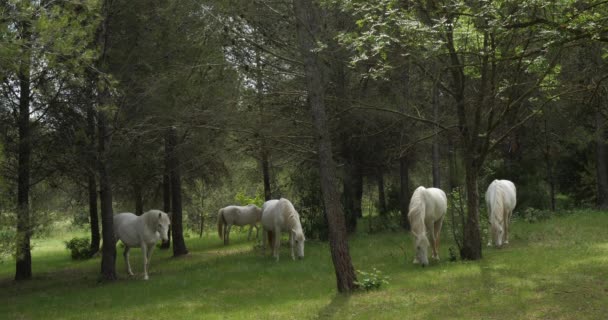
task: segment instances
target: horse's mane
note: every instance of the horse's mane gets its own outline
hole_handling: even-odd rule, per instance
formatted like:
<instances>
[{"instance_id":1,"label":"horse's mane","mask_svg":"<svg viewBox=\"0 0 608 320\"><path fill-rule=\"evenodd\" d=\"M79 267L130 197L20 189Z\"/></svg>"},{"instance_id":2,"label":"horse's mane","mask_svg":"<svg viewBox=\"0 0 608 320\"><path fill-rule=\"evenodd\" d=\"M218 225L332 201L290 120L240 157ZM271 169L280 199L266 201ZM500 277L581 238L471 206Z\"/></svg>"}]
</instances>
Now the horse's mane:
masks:
<instances>
[{"instance_id":1,"label":"horse's mane","mask_svg":"<svg viewBox=\"0 0 608 320\"><path fill-rule=\"evenodd\" d=\"M282 198L278 201L283 205L284 210L288 211L288 215L287 218L289 223L289 227L291 228L295 228L297 231L301 231L302 229L300 221L298 212L295 209L293 205L289 200Z\"/></svg>"},{"instance_id":2,"label":"horse's mane","mask_svg":"<svg viewBox=\"0 0 608 320\"><path fill-rule=\"evenodd\" d=\"M424 218L425 207L424 196L425 188L421 186L417 188L414 192L410 201L408 216L411 226L411 230L417 237L422 236L426 238L426 226L424 222Z\"/></svg>"}]
</instances>

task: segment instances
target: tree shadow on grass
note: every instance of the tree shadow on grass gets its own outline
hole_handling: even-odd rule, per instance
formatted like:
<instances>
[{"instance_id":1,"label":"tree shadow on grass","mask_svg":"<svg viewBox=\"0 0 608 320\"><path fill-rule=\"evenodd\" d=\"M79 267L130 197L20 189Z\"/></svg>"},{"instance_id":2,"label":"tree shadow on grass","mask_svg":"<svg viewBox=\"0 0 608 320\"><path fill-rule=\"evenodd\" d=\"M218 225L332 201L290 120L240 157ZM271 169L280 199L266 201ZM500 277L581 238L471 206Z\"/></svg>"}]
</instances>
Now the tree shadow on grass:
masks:
<instances>
[{"instance_id":1,"label":"tree shadow on grass","mask_svg":"<svg viewBox=\"0 0 608 320\"><path fill-rule=\"evenodd\" d=\"M320 310L314 319L331 319L346 306L350 298L348 295L336 294L332 299L329 304L328 304Z\"/></svg>"}]
</instances>

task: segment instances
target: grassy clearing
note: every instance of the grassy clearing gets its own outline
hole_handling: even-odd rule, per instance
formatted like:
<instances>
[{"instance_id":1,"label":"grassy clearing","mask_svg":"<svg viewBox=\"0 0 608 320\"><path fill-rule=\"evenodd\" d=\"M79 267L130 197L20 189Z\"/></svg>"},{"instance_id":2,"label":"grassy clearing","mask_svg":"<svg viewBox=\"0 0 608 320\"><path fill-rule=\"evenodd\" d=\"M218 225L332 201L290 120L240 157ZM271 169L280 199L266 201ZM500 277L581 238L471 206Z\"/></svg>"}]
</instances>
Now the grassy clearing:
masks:
<instances>
[{"instance_id":1,"label":"grassy clearing","mask_svg":"<svg viewBox=\"0 0 608 320\"><path fill-rule=\"evenodd\" d=\"M245 233L235 234L229 247L223 247L216 235L186 239L191 255L174 260L167 251L155 250L151 265L150 281L141 280L141 258L139 250L132 250L131 259L136 278L126 278L123 258L119 255L117 267L121 280L111 284L98 284L99 258L82 262L71 261L62 241L71 238L72 234L38 242L33 254L35 279L24 283L13 283L14 266L11 260L0 265L0 318L15 319L201 319L262 319L279 317L283 319L580 319L603 319L608 311L608 214L596 212L579 212L534 224L519 221L514 223L510 246L504 249L484 249L484 259L478 262L449 262L445 259L424 269L411 264L411 237L402 232L379 234L359 234L351 239L351 253L357 268L367 270L376 267L390 277L389 285L380 290L346 297L335 294L335 282L327 243L309 241L306 247L306 258L302 261L291 261L285 245L281 253L281 261L276 263L253 248L253 242L247 242ZM447 258L449 242L442 244L442 257ZM443 239L450 239L446 229Z\"/></svg>"}]
</instances>

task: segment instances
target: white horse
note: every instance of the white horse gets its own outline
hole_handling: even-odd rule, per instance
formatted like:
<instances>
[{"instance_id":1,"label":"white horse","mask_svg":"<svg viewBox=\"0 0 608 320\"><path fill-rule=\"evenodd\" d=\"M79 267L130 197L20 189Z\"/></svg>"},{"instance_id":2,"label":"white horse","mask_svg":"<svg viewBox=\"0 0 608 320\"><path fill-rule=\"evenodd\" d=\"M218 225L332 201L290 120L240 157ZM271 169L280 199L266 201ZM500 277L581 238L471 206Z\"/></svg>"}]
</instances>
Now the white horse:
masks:
<instances>
[{"instance_id":1,"label":"white horse","mask_svg":"<svg viewBox=\"0 0 608 320\"><path fill-rule=\"evenodd\" d=\"M508 231L509 229L509 224L512 213L516 205L516 190L515 186L511 181L505 180L494 180L489 186L486 195L486 201L489 218L491 226L490 230L491 238L488 242L488 246L492 246L492 242L498 247L509 243Z\"/></svg>"},{"instance_id":2,"label":"white horse","mask_svg":"<svg viewBox=\"0 0 608 320\"><path fill-rule=\"evenodd\" d=\"M116 241L121 240L125 246L123 255L126 262L128 274L133 276L129 260L129 251L131 247L141 247L143 256L144 268L144 279L148 281L148 269L151 256L156 243L160 240L168 241L168 229L170 224L170 220L167 214L159 210L151 210L139 216L132 213L122 213L118 214L113 217L114 230Z\"/></svg>"},{"instance_id":3,"label":"white horse","mask_svg":"<svg viewBox=\"0 0 608 320\"><path fill-rule=\"evenodd\" d=\"M428 265L427 251L430 244L427 234L428 230L432 241L433 258L439 261L439 245L440 235L443 219L447 210L447 199L446 195L441 189L433 188L427 188L420 186L414 192L411 198L409 206L408 218L411 226L411 231L415 238L415 249L416 253L413 263L420 263L423 267Z\"/></svg>"},{"instance_id":4,"label":"white horse","mask_svg":"<svg viewBox=\"0 0 608 320\"><path fill-rule=\"evenodd\" d=\"M217 220L218 234L221 239L223 239L225 245L229 244L229 235L232 225L243 226L250 225L248 240L250 240L253 227L256 227L256 239L258 234L258 230L257 223L261 220L262 212L261 208L251 204L247 206L228 206L219 210Z\"/></svg>"},{"instance_id":5,"label":"white horse","mask_svg":"<svg viewBox=\"0 0 608 320\"><path fill-rule=\"evenodd\" d=\"M304 258L304 247L305 237L301 226L299 214L295 209L292 203L286 199L282 198L279 200L270 200L265 202L262 208L262 216L261 220L263 228L263 248L265 253L266 244L270 242L272 246L272 253L276 260L279 261L279 252L281 233L283 231L288 231L291 250L291 257L295 261L294 247L297 247L297 255L299 259Z\"/></svg>"}]
</instances>

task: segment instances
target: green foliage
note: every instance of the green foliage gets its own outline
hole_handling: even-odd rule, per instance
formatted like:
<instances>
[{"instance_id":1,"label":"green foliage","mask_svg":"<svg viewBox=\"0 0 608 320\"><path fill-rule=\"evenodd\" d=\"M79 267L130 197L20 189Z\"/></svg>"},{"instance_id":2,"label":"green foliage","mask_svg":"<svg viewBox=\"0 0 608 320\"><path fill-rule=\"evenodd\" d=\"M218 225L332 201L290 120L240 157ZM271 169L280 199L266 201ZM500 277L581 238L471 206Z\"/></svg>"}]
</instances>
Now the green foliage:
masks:
<instances>
[{"instance_id":1,"label":"green foliage","mask_svg":"<svg viewBox=\"0 0 608 320\"><path fill-rule=\"evenodd\" d=\"M528 207L523 210L522 217L526 222L533 223L548 219L552 216L552 212L548 210L542 210L531 207Z\"/></svg>"},{"instance_id":2,"label":"green foliage","mask_svg":"<svg viewBox=\"0 0 608 320\"><path fill-rule=\"evenodd\" d=\"M373 290L380 289L383 284L388 286L389 282L388 281L389 277L383 275L381 271L374 267L371 272L366 272L361 270L357 270L358 279L355 283L359 288L368 291Z\"/></svg>"},{"instance_id":3,"label":"green foliage","mask_svg":"<svg viewBox=\"0 0 608 320\"><path fill-rule=\"evenodd\" d=\"M454 247L450 246L448 252L449 256L448 257L448 261L452 262L456 262L458 260L459 254L457 250Z\"/></svg>"},{"instance_id":4,"label":"green foliage","mask_svg":"<svg viewBox=\"0 0 608 320\"><path fill-rule=\"evenodd\" d=\"M256 193L256 195L252 197L244 193L246 192L242 190L236 194L234 198L237 203L242 206L247 206L245 205L253 204L261 208L265 202L264 199L263 195L259 193Z\"/></svg>"},{"instance_id":5,"label":"green foliage","mask_svg":"<svg viewBox=\"0 0 608 320\"><path fill-rule=\"evenodd\" d=\"M82 238L77 237L65 242L66 249L70 250L71 254L71 258L74 260L82 260L87 259L91 257L90 250L90 239L82 237Z\"/></svg>"}]
</instances>

